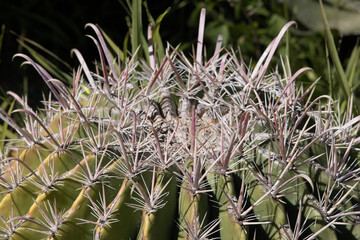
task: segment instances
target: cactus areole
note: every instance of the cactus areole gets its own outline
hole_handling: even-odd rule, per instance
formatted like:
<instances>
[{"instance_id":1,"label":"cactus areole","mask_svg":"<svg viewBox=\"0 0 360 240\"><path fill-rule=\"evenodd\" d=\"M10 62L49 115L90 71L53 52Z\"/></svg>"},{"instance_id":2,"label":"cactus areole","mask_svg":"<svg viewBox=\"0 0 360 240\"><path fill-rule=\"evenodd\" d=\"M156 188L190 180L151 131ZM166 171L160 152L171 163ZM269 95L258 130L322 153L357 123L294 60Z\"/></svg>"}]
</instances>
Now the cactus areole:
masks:
<instances>
[{"instance_id":1,"label":"cactus areole","mask_svg":"<svg viewBox=\"0 0 360 240\"><path fill-rule=\"evenodd\" d=\"M306 89L295 82L299 75L312 69L305 67L293 73L287 61L281 62L279 70L271 71L269 65L284 34L294 22L287 23L254 66L247 66L234 50L221 48L221 36L213 54L208 60L202 55L205 14L204 8L200 15L199 34L195 57L168 46L164 57L159 60L154 52L154 46L149 45L149 60L138 60L134 57L121 62L118 56L109 50L100 30L93 24L86 25L95 32L93 40L98 48L99 58L94 67L89 67L78 50L71 50L80 63L73 77L73 84L71 88L53 77L40 65L24 54L16 55L35 68L51 90L51 96L45 100L43 109L33 110L28 106L26 100L9 91L21 107L11 113L0 109L0 118L18 133L19 139L8 139L1 154L0 199L0 238L15 240L54 239L58 240L101 239L146 239L150 240L189 239L360 239L359 178L360 169L357 157L359 138L359 116L340 116L335 109L336 104L329 96L311 97L316 83ZM23 116L24 124L16 123L11 114Z\"/></svg>"}]
</instances>

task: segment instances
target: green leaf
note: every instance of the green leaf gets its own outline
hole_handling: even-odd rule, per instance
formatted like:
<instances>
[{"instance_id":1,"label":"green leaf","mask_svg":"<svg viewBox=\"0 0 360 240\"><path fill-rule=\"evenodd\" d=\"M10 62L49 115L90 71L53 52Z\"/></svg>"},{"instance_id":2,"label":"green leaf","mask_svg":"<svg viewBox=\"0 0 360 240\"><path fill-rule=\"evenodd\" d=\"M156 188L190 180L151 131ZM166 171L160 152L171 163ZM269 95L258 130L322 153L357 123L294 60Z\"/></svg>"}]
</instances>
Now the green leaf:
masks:
<instances>
[{"instance_id":1,"label":"green leaf","mask_svg":"<svg viewBox=\"0 0 360 240\"><path fill-rule=\"evenodd\" d=\"M111 48L112 50L115 54L119 54L120 56L121 61L124 61L125 60L123 51L118 47L116 43L114 43L112 39L108 36L104 30L97 25L97 26L100 30L105 39ZM112 57L113 59L113 56Z\"/></svg>"},{"instance_id":2,"label":"green leaf","mask_svg":"<svg viewBox=\"0 0 360 240\"><path fill-rule=\"evenodd\" d=\"M142 37L144 37L142 31L143 27L142 26L142 1L140 0L134 0L133 2L132 0L131 11L131 35L132 53L133 55L136 51L141 42ZM141 53L138 54L141 55Z\"/></svg>"},{"instance_id":3,"label":"green leaf","mask_svg":"<svg viewBox=\"0 0 360 240\"><path fill-rule=\"evenodd\" d=\"M3 40L5 33L5 24L2 24L1 28L0 39L0 55L1 53L1 52Z\"/></svg>"},{"instance_id":4,"label":"green leaf","mask_svg":"<svg viewBox=\"0 0 360 240\"><path fill-rule=\"evenodd\" d=\"M148 6L146 2L144 2L145 9L147 13L148 19L152 27L153 33L153 42L155 45L155 49L157 56L158 63L161 63L162 60L165 56L165 51L161 37L159 32L160 30L160 25L165 16L170 12L171 8L169 6L156 20L156 22L150 13Z\"/></svg>"},{"instance_id":5,"label":"green leaf","mask_svg":"<svg viewBox=\"0 0 360 240\"><path fill-rule=\"evenodd\" d=\"M357 41L356 46L355 46L349 59L349 61L346 67L345 73L347 78L349 81L350 86L352 86L353 88L352 90L354 91L355 89L353 85L353 80L354 80L357 69L357 67L359 63L359 56L360 50L359 45L359 41ZM360 76L360 74L359 73L357 77L358 77ZM358 79L360 78L356 78Z\"/></svg>"},{"instance_id":6,"label":"green leaf","mask_svg":"<svg viewBox=\"0 0 360 240\"><path fill-rule=\"evenodd\" d=\"M336 72L340 80L342 88L345 94L347 99L350 97L351 93L351 88L349 84L347 79L338 54L336 48L333 36L330 29L326 16L322 1L323 0L319 0L323 21L325 28L326 35L327 45L329 49L331 58L335 66Z\"/></svg>"},{"instance_id":7,"label":"green leaf","mask_svg":"<svg viewBox=\"0 0 360 240\"><path fill-rule=\"evenodd\" d=\"M0 150L2 150L4 146L5 142L6 141L2 141L7 137L11 139L17 139L17 135L12 133L12 132L8 130L8 123L4 122L2 126L0 124ZM13 110L15 104L15 100L13 100L10 105L8 112L9 116ZM3 109L7 109L6 108L9 103L8 101L4 101L1 105L0 107Z\"/></svg>"},{"instance_id":8,"label":"green leaf","mask_svg":"<svg viewBox=\"0 0 360 240\"><path fill-rule=\"evenodd\" d=\"M18 35L14 33L18 38L18 40L19 44L25 47L27 47L32 46L41 51L42 51L51 57L58 61L63 65L70 70L71 70L71 66L70 65L55 54L40 44L28 38L21 36ZM30 45L25 45L25 43L27 43Z\"/></svg>"},{"instance_id":9,"label":"green leaf","mask_svg":"<svg viewBox=\"0 0 360 240\"><path fill-rule=\"evenodd\" d=\"M30 46L20 40L18 40L19 44L23 46L38 63L57 79L65 81L67 84L72 85L73 81L71 75L62 70L55 64L50 61L45 57L42 55L37 51ZM65 67L70 69L72 69L66 64L65 63ZM52 53L44 52L48 54L54 55Z\"/></svg>"},{"instance_id":10,"label":"green leaf","mask_svg":"<svg viewBox=\"0 0 360 240\"><path fill-rule=\"evenodd\" d=\"M358 35L360 32L360 15L356 7L355 1L329 0L325 0L325 6L322 7L324 11L328 17L328 24L331 29L335 29L339 31L341 35ZM296 20L308 28L314 31L319 31L323 30L323 26L319 12L320 8L318 2L314 0L287 0L288 7L293 10Z\"/></svg>"}]
</instances>

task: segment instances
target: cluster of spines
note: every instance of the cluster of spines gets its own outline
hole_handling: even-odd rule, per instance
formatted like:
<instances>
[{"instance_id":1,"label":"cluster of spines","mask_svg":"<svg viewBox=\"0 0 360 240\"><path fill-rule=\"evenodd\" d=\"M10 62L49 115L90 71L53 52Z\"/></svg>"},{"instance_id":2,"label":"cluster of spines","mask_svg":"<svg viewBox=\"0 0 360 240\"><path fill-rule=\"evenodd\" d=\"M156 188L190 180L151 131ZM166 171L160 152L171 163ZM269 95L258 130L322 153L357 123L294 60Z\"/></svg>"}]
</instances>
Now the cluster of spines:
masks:
<instances>
[{"instance_id":1,"label":"cluster of spines","mask_svg":"<svg viewBox=\"0 0 360 240\"><path fill-rule=\"evenodd\" d=\"M305 91L296 89L294 83L299 74L310 69L304 68L291 75L289 66L283 63L284 78L277 72L267 75L269 64L284 33L294 22L287 23L265 51L255 67L249 70L233 52L222 54L219 44L212 58L203 63L202 48L205 11L201 13L197 51L192 62L182 53L169 47L166 55L157 66L153 55L148 65L130 60L123 68L113 61L100 32L95 25L90 24L98 39L92 38L99 50L100 62L97 74L91 73L78 49L73 51L82 66L75 76L73 88L69 90L62 82L54 79L39 65L23 54L19 54L38 71L48 85L56 101L49 100L41 114L35 112L15 93L10 94L24 107L18 111L24 115L25 128L21 127L2 109L0 117L16 130L23 140L8 143L9 147L18 149L19 156L3 157L2 162L0 216L0 235L5 239L115 239L127 239L136 237L140 239L206 239L219 237L225 239L269 238L274 239L337 239L337 231L355 239L360 235L358 204L359 192L359 165L356 155L357 133L359 117L347 116L341 123L333 112L332 100L326 95L310 100L314 85ZM298 208L296 215L290 211Z\"/></svg>"}]
</instances>

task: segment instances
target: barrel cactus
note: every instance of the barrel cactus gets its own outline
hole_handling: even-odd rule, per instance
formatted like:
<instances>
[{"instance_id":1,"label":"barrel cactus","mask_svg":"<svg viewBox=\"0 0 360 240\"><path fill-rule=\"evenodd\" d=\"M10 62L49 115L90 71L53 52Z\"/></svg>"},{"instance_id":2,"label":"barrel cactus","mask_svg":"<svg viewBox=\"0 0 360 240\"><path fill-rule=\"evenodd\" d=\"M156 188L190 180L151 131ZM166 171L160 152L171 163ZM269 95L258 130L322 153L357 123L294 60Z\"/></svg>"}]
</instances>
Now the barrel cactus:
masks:
<instances>
[{"instance_id":1,"label":"barrel cactus","mask_svg":"<svg viewBox=\"0 0 360 240\"><path fill-rule=\"evenodd\" d=\"M9 91L22 107L14 111L24 117L24 125L20 127L6 111L0 109L0 118L18 133L19 139L8 140L1 155L0 198L0 239L22 240L47 239L165 239L360 239L359 180L360 169L357 154L359 118L350 114L343 116L336 111L336 103L328 96L312 97L315 83L307 89L294 83L297 77L311 68L304 68L292 73L288 61L282 61L274 71L269 72L269 64L283 35L294 22L288 22L270 44L254 67L247 66L234 51L221 48L221 36L213 55L208 59L202 56L205 10L201 11L197 51L191 57L168 45L164 59L157 59L150 43L149 61L137 61L135 57L123 63L111 54L101 33L95 25L88 25L96 34L92 39L98 48L100 60L91 71L79 51L75 49L71 51L79 60L80 66L74 75L71 89L53 77L40 65L24 54L16 54L36 69L51 90L51 96L44 101L44 108L35 111L28 106L26 100Z\"/></svg>"}]
</instances>

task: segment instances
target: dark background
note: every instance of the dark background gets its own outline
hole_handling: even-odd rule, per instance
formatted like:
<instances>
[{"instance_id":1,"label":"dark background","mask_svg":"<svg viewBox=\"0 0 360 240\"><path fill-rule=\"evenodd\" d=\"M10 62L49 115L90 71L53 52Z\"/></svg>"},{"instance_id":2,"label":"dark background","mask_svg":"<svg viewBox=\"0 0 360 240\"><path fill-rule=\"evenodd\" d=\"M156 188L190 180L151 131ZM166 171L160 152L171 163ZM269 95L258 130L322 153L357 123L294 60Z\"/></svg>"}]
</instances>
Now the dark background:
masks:
<instances>
[{"instance_id":1,"label":"dark background","mask_svg":"<svg viewBox=\"0 0 360 240\"><path fill-rule=\"evenodd\" d=\"M80 50L86 59L93 59L98 56L96 48L90 39L84 36L90 33L89 29L84 29L85 23L97 23L107 32L116 43L121 43L125 34L128 30L124 17L126 13L121 4L117 0L101 1L72 1L19 0L13 1L0 1L0 23L5 25L5 31L0 57L0 85L5 92L9 90L15 91L19 94L23 94L24 86L24 78L27 78L28 84L28 90L27 95L32 96L29 100L31 105L36 104L42 98L41 93L48 90L44 83L36 72L29 66L19 67L23 60L19 58L12 60L13 55L19 52L28 53L18 45L16 34L23 36L35 41L44 47L50 50L66 62L69 62L72 66L76 66L75 60L70 57L70 49L75 48ZM155 13L161 11L161 6L151 5L151 10Z\"/></svg>"}]
</instances>

